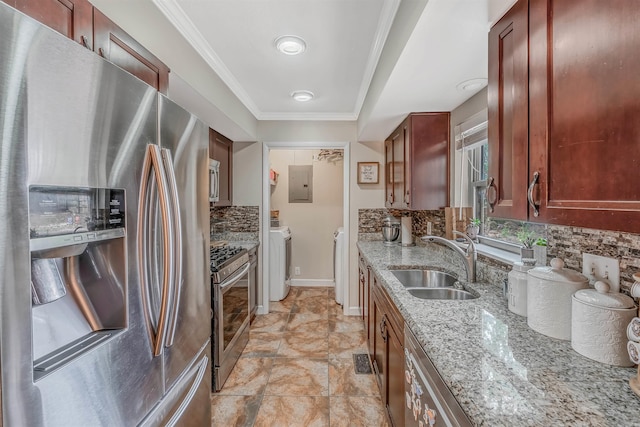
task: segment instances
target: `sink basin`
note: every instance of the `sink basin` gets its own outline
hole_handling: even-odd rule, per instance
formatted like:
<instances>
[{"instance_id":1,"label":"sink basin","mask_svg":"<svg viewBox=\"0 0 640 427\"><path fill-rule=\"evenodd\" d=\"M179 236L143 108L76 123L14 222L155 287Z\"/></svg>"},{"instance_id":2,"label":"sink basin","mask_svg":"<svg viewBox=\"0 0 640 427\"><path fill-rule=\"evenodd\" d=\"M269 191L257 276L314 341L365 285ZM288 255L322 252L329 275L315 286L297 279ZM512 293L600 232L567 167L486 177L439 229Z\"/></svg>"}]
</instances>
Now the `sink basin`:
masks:
<instances>
[{"instance_id":1,"label":"sink basin","mask_svg":"<svg viewBox=\"0 0 640 427\"><path fill-rule=\"evenodd\" d=\"M406 269L408 270L391 270L391 273L399 280L401 284L407 288L452 288L457 281L456 277L445 272L434 270Z\"/></svg>"},{"instance_id":2,"label":"sink basin","mask_svg":"<svg viewBox=\"0 0 640 427\"><path fill-rule=\"evenodd\" d=\"M468 300L477 298L478 296L466 290L453 288L410 288L406 290L412 295L418 298L423 299L453 300Z\"/></svg>"}]
</instances>

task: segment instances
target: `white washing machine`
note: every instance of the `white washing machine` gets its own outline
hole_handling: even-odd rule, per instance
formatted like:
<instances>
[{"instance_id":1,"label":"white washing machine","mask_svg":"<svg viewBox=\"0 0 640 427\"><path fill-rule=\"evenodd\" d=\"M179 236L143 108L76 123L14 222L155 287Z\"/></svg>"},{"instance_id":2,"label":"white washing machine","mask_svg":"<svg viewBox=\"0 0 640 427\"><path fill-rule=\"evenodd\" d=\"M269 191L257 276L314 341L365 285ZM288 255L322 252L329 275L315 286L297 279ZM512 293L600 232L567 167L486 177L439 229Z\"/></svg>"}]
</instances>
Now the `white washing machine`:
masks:
<instances>
[{"instance_id":1,"label":"white washing machine","mask_svg":"<svg viewBox=\"0 0 640 427\"><path fill-rule=\"evenodd\" d=\"M279 301L283 299L287 296L290 289L291 279L291 233L289 227L285 226L273 227L270 229L269 254L270 271L269 276L269 281L270 301Z\"/></svg>"},{"instance_id":2,"label":"white washing machine","mask_svg":"<svg viewBox=\"0 0 640 427\"><path fill-rule=\"evenodd\" d=\"M334 271L335 293L336 302L341 305L343 304L344 284L343 264L344 256L344 232L343 227L339 227L334 233Z\"/></svg>"}]
</instances>

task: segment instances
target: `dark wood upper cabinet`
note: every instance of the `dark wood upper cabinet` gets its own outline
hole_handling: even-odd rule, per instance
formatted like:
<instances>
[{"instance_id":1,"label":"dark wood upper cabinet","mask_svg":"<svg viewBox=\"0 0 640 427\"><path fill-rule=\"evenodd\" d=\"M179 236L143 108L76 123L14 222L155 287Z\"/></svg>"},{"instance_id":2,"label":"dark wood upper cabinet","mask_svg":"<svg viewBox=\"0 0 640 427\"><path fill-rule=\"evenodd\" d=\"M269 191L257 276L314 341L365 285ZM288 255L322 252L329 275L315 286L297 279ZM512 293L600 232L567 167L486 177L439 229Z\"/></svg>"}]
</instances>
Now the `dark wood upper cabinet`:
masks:
<instances>
[{"instance_id":1,"label":"dark wood upper cabinet","mask_svg":"<svg viewBox=\"0 0 640 427\"><path fill-rule=\"evenodd\" d=\"M20 11L79 43L142 80L162 93L167 94L169 68L96 8L87 0L1 0Z\"/></svg>"},{"instance_id":2,"label":"dark wood upper cabinet","mask_svg":"<svg viewBox=\"0 0 640 427\"><path fill-rule=\"evenodd\" d=\"M219 201L212 204L215 206L232 206L232 182L233 160L233 141L214 130L210 128L209 145L209 154L210 158L220 161L219 178Z\"/></svg>"},{"instance_id":3,"label":"dark wood upper cabinet","mask_svg":"<svg viewBox=\"0 0 640 427\"><path fill-rule=\"evenodd\" d=\"M530 0L530 175L538 171L541 181L536 196L540 205L537 220L549 223L640 233L640 101L640 30L640 2L624 0L599 1L595 0Z\"/></svg>"},{"instance_id":4,"label":"dark wood upper cabinet","mask_svg":"<svg viewBox=\"0 0 640 427\"><path fill-rule=\"evenodd\" d=\"M386 197L385 206L391 208L421 210L432 210L444 208L449 202L449 172L450 114L446 112L439 113L413 113L408 116L389 137L385 142L385 189Z\"/></svg>"},{"instance_id":5,"label":"dark wood upper cabinet","mask_svg":"<svg viewBox=\"0 0 640 427\"><path fill-rule=\"evenodd\" d=\"M97 9L94 9L94 50L101 56L144 81L164 94L167 92L169 71L168 67Z\"/></svg>"},{"instance_id":6,"label":"dark wood upper cabinet","mask_svg":"<svg viewBox=\"0 0 640 427\"><path fill-rule=\"evenodd\" d=\"M88 0L14 0L5 2L47 26L76 41L91 50L93 49L93 7Z\"/></svg>"},{"instance_id":7,"label":"dark wood upper cabinet","mask_svg":"<svg viewBox=\"0 0 640 427\"><path fill-rule=\"evenodd\" d=\"M637 77L640 70L640 34L637 30L640 19L640 2L620 0L605 2L594 0L521 0L492 28L489 38L489 86L488 90L490 169L489 203L495 202L493 216L572 226L640 233L640 175L638 141L640 134L640 85Z\"/></svg>"},{"instance_id":8,"label":"dark wood upper cabinet","mask_svg":"<svg viewBox=\"0 0 640 427\"><path fill-rule=\"evenodd\" d=\"M491 216L526 220L528 215L527 203L528 159L528 0L519 0L491 29L489 35L488 104L488 114L489 126L488 130L490 162L487 195Z\"/></svg>"}]
</instances>

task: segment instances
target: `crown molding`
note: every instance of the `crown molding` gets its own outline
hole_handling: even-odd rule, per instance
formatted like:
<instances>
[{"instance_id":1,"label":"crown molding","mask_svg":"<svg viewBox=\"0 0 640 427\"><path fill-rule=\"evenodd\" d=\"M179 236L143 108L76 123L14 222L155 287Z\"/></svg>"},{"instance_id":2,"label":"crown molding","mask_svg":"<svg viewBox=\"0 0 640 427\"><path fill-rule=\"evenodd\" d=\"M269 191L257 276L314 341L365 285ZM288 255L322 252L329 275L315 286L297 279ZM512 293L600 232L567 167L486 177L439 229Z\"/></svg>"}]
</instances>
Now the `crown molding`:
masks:
<instances>
[{"instance_id":1,"label":"crown molding","mask_svg":"<svg viewBox=\"0 0 640 427\"><path fill-rule=\"evenodd\" d=\"M380 58L386 40L390 31L401 0L385 0L383 6L378 24L377 29L365 69L363 77L355 104L354 110L354 114L357 118L364 102Z\"/></svg>"}]
</instances>

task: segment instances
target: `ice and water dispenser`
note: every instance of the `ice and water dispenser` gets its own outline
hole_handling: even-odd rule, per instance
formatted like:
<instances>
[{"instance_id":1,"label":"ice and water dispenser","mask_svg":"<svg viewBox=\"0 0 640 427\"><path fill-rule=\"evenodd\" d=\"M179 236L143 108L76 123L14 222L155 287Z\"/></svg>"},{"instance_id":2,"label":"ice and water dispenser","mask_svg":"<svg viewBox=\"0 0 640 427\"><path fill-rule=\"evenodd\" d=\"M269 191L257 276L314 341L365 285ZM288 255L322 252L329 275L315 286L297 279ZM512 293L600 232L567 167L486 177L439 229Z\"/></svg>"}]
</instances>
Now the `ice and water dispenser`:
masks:
<instances>
[{"instance_id":1,"label":"ice and water dispenser","mask_svg":"<svg viewBox=\"0 0 640 427\"><path fill-rule=\"evenodd\" d=\"M107 339L119 330L126 328L126 252L125 195L122 189L33 186L29 188L29 216L31 267L33 357L35 380L60 367Z\"/></svg>"}]
</instances>

